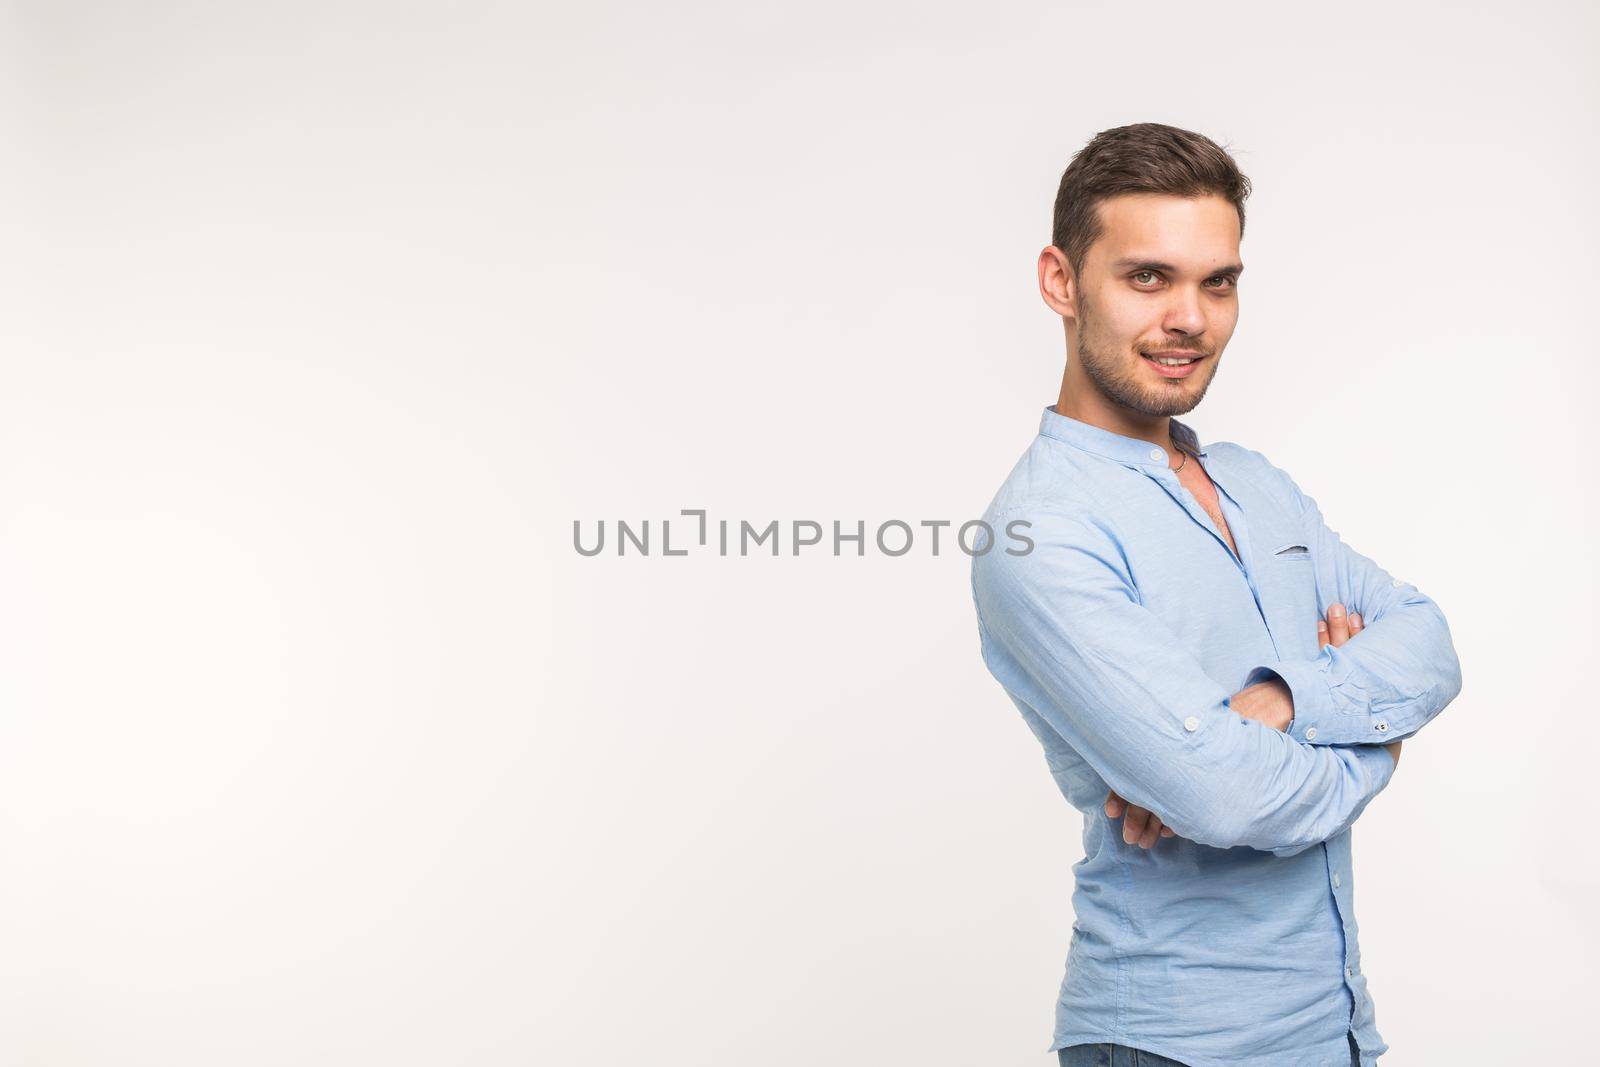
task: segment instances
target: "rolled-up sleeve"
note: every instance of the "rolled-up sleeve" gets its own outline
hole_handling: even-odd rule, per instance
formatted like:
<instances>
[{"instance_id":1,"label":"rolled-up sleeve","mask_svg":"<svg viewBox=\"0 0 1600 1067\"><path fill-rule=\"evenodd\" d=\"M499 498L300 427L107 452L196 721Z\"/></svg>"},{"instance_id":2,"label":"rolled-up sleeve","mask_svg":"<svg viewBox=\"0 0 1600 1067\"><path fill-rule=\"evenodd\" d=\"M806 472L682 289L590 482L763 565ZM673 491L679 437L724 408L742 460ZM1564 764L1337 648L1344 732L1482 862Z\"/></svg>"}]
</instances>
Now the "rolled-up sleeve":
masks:
<instances>
[{"instance_id":1,"label":"rolled-up sleeve","mask_svg":"<svg viewBox=\"0 0 1600 1067\"><path fill-rule=\"evenodd\" d=\"M1458 695L1462 687L1461 668L1446 619L1437 604L1411 584L1393 576L1369 558L1351 548L1325 522L1319 507L1281 469L1273 468L1300 514L1316 574L1318 610L1324 616L1332 602L1361 614L1364 627L1341 646L1325 645L1315 658L1258 664L1247 674L1246 685L1278 675L1293 694L1294 716L1288 731L1293 739L1319 745L1383 745L1414 735Z\"/></svg>"},{"instance_id":2,"label":"rolled-up sleeve","mask_svg":"<svg viewBox=\"0 0 1600 1067\"><path fill-rule=\"evenodd\" d=\"M1359 746L1336 748L1308 746L1230 709L1231 693L1208 675L1168 627L1142 604L1114 536L1090 520L1045 508L1028 508L998 516L1027 518L1032 549L1025 552L995 545L972 559L972 580L986 665L1015 697L1026 701L1119 795L1154 812L1181 837L1216 847L1248 846L1288 856L1345 831L1390 779L1395 762L1383 749Z\"/></svg>"}]
</instances>

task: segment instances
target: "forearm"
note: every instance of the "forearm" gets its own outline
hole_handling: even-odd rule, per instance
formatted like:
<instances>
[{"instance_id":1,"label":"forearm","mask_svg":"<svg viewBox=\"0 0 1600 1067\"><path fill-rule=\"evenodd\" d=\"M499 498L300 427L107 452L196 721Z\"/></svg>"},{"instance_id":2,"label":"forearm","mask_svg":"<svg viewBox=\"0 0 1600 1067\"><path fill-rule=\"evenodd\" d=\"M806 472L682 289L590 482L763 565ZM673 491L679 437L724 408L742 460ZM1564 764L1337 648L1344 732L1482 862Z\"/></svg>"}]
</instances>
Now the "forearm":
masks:
<instances>
[{"instance_id":1,"label":"forearm","mask_svg":"<svg viewBox=\"0 0 1600 1067\"><path fill-rule=\"evenodd\" d=\"M1324 646L1315 658L1256 665L1246 677L1245 685L1280 677L1293 695L1293 716L1286 728L1293 739L1310 744L1384 744L1415 735L1461 692L1460 666L1445 619L1434 602L1414 590L1379 608L1359 635L1341 647Z\"/></svg>"},{"instance_id":2,"label":"forearm","mask_svg":"<svg viewBox=\"0 0 1600 1067\"><path fill-rule=\"evenodd\" d=\"M1213 681L1150 612L1126 599L1099 597L1075 613L1073 599L1084 600L1086 581L1070 573L1057 580L1037 562L991 555L974 560L974 588L985 631L984 658L992 673L1089 763L1111 788L1131 802L1155 811L1178 835L1215 847L1248 846L1289 855L1343 832L1390 779L1393 759L1373 748L1308 747L1232 709L1228 691Z\"/></svg>"}]
</instances>

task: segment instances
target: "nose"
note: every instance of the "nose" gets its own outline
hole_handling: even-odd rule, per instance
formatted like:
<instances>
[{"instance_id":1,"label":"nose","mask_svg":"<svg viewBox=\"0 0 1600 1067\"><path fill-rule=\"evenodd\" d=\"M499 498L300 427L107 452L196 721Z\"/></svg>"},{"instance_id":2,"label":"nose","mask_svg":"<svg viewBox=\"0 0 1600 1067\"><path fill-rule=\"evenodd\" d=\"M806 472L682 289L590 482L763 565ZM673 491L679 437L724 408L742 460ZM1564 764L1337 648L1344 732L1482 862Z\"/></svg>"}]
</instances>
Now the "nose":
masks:
<instances>
[{"instance_id":1,"label":"nose","mask_svg":"<svg viewBox=\"0 0 1600 1067\"><path fill-rule=\"evenodd\" d=\"M1188 286L1173 286L1162 325L1167 332L1190 336L1198 335L1205 329L1206 323L1198 291Z\"/></svg>"}]
</instances>

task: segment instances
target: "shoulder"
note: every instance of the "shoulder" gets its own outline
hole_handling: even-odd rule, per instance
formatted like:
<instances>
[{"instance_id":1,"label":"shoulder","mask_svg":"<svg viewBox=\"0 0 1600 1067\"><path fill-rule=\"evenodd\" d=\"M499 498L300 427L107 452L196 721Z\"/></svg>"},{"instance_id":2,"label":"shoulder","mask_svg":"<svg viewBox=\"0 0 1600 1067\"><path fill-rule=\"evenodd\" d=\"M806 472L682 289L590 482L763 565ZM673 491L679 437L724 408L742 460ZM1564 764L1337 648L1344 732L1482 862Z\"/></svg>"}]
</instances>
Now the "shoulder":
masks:
<instances>
[{"instance_id":1,"label":"shoulder","mask_svg":"<svg viewBox=\"0 0 1600 1067\"><path fill-rule=\"evenodd\" d=\"M1216 441L1206 446L1209 455L1215 460L1226 464L1228 469L1248 479L1260 490L1287 503L1298 505L1302 494L1297 484L1287 471L1276 464L1261 451L1230 441Z\"/></svg>"},{"instance_id":2,"label":"shoulder","mask_svg":"<svg viewBox=\"0 0 1600 1067\"><path fill-rule=\"evenodd\" d=\"M1128 584L1130 571L1123 544L1098 511L1076 499L1046 499L1030 498L987 512L972 540L970 567L975 588L986 584L1021 587L1073 585L1080 580L1093 581L1109 575L1117 577L1119 585Z\"/></svg>"},{"instance_id":3,"label":"shoulder","mask_svg":"<svg viewBox=\"0 0 1600 1067\"><path fill-rule=\"evenodd\" d=\"M985 524L996 525L1018 516L1033 513L1053 516L1059 521L1074 519L1092 523L1101 509L1093 487L1093 470L1086 468L1074 450L1039 434L1032 440L1018 459L982 513Z\"/></svg>"}]
</instances>

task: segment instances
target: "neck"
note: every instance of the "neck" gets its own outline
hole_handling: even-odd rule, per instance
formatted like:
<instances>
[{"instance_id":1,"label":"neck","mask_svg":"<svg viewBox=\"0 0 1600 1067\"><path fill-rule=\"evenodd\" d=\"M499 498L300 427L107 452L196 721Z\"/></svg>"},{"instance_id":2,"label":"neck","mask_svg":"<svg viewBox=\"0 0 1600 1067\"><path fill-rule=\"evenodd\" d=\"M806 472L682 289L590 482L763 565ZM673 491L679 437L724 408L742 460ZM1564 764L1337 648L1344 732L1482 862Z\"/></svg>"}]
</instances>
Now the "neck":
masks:
<instances>
[{"instance_id":1,"label":"neck","mask_svg":"<svg viewBox=\"0 0 1600 1067\"><path fill-rule=\"evenodd\" d=\"M1086 381L1073 382L1073 366L1068 366L1055 408L1058 414L1125 436L1146 441L1172 452L1174 441L1170 434L1170 417L1146 415L1111 401Z\"/></svg>"}]
</instances>

